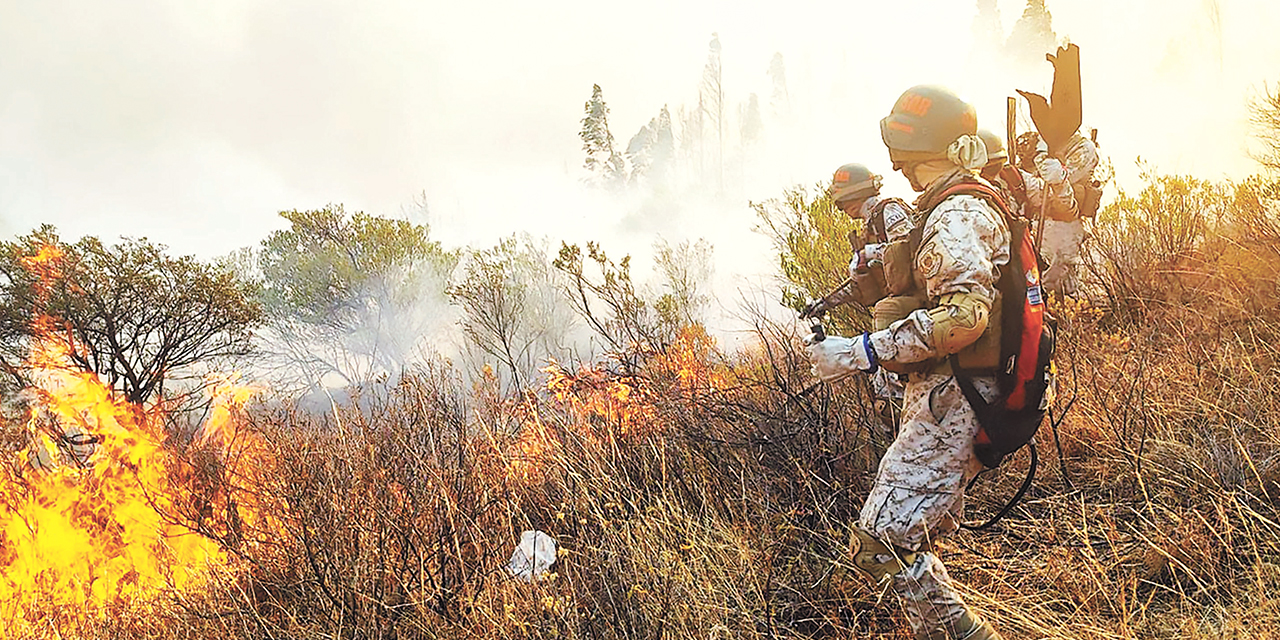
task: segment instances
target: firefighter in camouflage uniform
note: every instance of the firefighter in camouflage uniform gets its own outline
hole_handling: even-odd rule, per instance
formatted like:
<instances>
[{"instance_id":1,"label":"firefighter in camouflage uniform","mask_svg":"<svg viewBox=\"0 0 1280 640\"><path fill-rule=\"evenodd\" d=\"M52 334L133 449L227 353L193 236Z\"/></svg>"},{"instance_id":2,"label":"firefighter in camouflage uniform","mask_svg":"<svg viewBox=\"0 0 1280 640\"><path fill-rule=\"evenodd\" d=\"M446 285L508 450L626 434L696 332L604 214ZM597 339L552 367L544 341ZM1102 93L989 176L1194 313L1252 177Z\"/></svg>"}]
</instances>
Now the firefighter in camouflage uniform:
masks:
<instances>
[{"instance_id":1,"label":"firefighter in camouflage uniform","mask_svg":"<svg viewBox=\"0 0 1280 640\"><path fill-rule=\"evenodd\" d=\"M856 223L849 237L852 253L847 284L821 299L811 300L802 313L802 317L818 317L829 310L845 304L856 303L870 309L886 294L882 269L878 266L883 262L883 252L890 242L905 239L915 225L914 210L900 198L881 196L882 178L862 164L850 163L841 166L834 172L828 194L834 205ZM869 376L877 414L881 417L885 430L881 435L892 438L900 418L904 386L896 373L883 369Z\"/></svg>"},{"instance_id":2,"label":"firefighter in camouflage uniform","mask_svg":"<svg viewBox=\"0 0 1280 640\"><path fill-rule=\"evenodd\" d=\"M1078 270L1081 258L1081 247L1086 235L1083 219L1095 216L1100 195L1094 172L1099 163L1096 144L1079 133L1072 134L1063 146L1060 159L1051 154L1045 140L1035 132L1026 132L1019 137L1019 166L1007 165L1008 157L1002 139L990 130L980 130L979 135L985 145L989 160L981 175L1005 192L1010 205L1018 214L1030 220L1044 219L1040 250L1051 268L1043 275L1046 289L1075 295L1079 288Z\"/></svg>"},{"instance_id":3,"label":"firefighter in camouflage uniform","mask_svg":"<svg viewBox=\"0 0 1280 640\"><path fill-rule=\"evenodd\" d=\"M1016 91L1027 100L1036 131L1019 136L1017 154L1023 169L1030 173L1038 172L1043 158L1054 160L1053 175L1041 174L1046 181L1064 181L1070 184L1076 207L1066 215L1056 215L1051 202L1045 213L1043 231L1037 238L1042 255L1049 263L1051 268L1042 275L1046 289L1069 294L1077 293L1079 288L1078 270L1081 259L1080 250L1086 235L1083 219L1093 218L1099 206L1102 184L1093 177L1100 162L1094 138L1081 135L1082 112L1079 46L1068 43L1045 57L1055 68L1050 98L1027 91Z\"/></svg>"},{"instance_id":4,"label":"firefighter in camouflage uniform","mask_svg":"<svg viewBox=\"0 0 1280 640\"><path fill-rule=\"evenodd\" d=\"M1071 294L1078 294L1079 280L1080 250L1086 236L1084 219L1093 217L1096 213L1100 196L1098 183L1094 179L1094 172L1099 163L1099 157L1096 145L1088 138L1077 132L1070 136L1060 149L1053 150L1053 154L1060 158L1061 171L1072 190L1077 206L1074 216L1067 217L1047 216L1041 241L1041 251L1051 267L1044 275L1045 286L1050 290ZM1045 143L1036 136L1036 150L1047 149Z\"/></svg>"},{"instance_id":5,"label":"firefighter in camouflage uniform","mask_svg":"<svg viewBox=\"0 0 1280 640\"><path fill-rule=\"evenodd\" d=\"M851 534L852 565L875 585L886 585L895 592L916 637L929 640L988 640L1001 637L964 604L934 549L936 540L959 527L964 501L964 486L982 467L973 450L980 423L951 371L950 360L970 371L993 371L999 356L998 322L990 316L998 308L996 284L1000 267L1009 262L1010 234L1002 214L982 198L949 190L976 177L986 163L986 150L977 135L976 111L950 91L934 86L917 86L904 93L881 123L881 132L895 169L901 171L921 196L916 205L921 226L914 239L892 243L884 254L889 293L873 310L873 331L854 338L810 336L807 347L816 375L827 381L883 368L908 375L900 430L880 463L877 476ZM978 392L991 401L998 393L994 377L982 375L972 378Z\"/></svg>"}]
</instances>

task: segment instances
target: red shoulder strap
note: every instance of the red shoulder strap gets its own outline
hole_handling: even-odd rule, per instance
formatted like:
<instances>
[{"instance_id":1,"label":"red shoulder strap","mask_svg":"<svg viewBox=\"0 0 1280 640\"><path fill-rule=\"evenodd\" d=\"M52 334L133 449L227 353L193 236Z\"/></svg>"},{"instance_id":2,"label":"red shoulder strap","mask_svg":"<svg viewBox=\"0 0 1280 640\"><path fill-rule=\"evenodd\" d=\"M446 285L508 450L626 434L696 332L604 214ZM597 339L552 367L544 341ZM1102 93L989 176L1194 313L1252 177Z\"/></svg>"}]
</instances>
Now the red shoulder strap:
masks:
<instances>
[{"instance_id":1,"label":"red shoulder strap","mask_svg":"<svg viewBox=\"0 0 1280 640\"><path fill-rule=\"evenodd\" d=\"M1016 204L1025 203L1027 199L1026 189L1026 185L1021 171L1012 165L1005 165L1001 170L999 174L1000 177L1010 189L1016 202L1011 204Z\"/></svg>"}]
</instances>

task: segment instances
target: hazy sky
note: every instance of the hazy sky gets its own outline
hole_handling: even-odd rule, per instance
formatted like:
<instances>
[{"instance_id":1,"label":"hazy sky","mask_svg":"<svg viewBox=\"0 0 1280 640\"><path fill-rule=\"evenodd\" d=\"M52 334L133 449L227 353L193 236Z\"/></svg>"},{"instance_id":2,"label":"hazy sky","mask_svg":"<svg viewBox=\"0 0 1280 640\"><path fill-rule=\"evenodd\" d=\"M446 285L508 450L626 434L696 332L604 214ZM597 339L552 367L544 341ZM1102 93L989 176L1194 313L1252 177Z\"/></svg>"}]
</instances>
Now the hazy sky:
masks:
<instances>
[{"instance_id":1,"label":"hazy sky","mask_svg":"<svg viewBox=\"0 0 1280 640\"><path fill-rule=\"evenodd\" d=\"M984 125L1002 129L1002 100L1014 88L1047 89L1052 68L1046 63L1021 76L977 69L971 64L973 1L909 0L898 2L589 2L293 1L256 2L0 0L0 231L8 237L49 221L72 239L82 234L147 236L183 253L211 256L256 243L280 224L276 211L342 202L348 209L394 215L424 192L434 235L453 245L486 245L517 230L580 241L593 236L646 247L657 233L671 239L707 234L725 261L760 261L760 245L744 240L753 220L744 201L771 197L787 184L825 180L837 164L857 160L888 171L876 124L903 89L921 82L947 83L977 104ZM1082 46L1086 123L1099 127L1102 147L1128 185L1139 155L1163 169L1211 177L1240 176L1253 170L1245 154L1245 102L1267 81L1280 82L1280 9L1273 0L1048 0L1056 32ZM670 214L646 225L644 212L660 205L605 197L580 187L579 119L594 82L603 86L619 146L663 107L692 103L712 31L722 42L727 103L737 106L753 91L768 103L768 60L779 51L786 61L795 113L791 128L774 130L743 192L726 201L669 203ZM1024 0L1000 0L1006 30L1021 13Z\"/></svg>"}]
</instances>

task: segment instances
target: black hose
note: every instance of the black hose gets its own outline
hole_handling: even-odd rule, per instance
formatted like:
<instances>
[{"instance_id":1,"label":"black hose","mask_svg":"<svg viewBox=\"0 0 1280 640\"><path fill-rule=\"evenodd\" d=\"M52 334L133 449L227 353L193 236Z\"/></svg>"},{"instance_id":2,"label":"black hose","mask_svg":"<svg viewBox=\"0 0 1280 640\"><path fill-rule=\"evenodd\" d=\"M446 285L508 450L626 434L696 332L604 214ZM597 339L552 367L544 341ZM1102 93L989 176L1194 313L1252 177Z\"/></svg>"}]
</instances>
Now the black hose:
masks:
<instances>
[{"instance_id":1,"label":"black hose","mask_svg":"<svg viewBox=\"0 0 1280 640\"><path fill-rule=\"evenodd\" d=\"M1038 454L1034 440L1027 444L1030 449L1031 459L1026 477L1019 489L1009 502L993 517L980 525L960 524L962 528L972 531L980 531L987 530L1008 514L1027 493L1031 485L1038 466ZM966 488L966 494L973 484L972 480ZM975 482L978 476L974 476Z\"/></svg>"}]
</instances>

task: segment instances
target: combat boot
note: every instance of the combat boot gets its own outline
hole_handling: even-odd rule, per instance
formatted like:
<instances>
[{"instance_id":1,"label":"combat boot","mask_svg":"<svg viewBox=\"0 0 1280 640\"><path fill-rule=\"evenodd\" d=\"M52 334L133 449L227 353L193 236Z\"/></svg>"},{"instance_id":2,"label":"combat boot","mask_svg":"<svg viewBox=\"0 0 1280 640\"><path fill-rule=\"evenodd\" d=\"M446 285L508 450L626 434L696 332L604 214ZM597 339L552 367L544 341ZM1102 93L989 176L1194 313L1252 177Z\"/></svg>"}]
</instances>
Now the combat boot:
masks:
<instances>
[{"instance_id":1,"label":"combat boot","mask_svg":"<svg viewBox=\"0 0 1280 640\"><path fill-rule=\"evenodd\" d=\"M966 610L963 615L950 624L943 627L917 634L917 640L1002 640L1002 638L989 623L970 611Z\"/></svg>"},{"instance_id":2,"label":"combat boot","mask_svg":"<svg viewBox=\"0 0 1280 640\"><path fill-rule=\"evenodd\" d=\"M1003 640L990 624L977 615L966 609L964 615L953 623L954 636L950 636L958 640Z\"/></svg>"}]
</instances>

